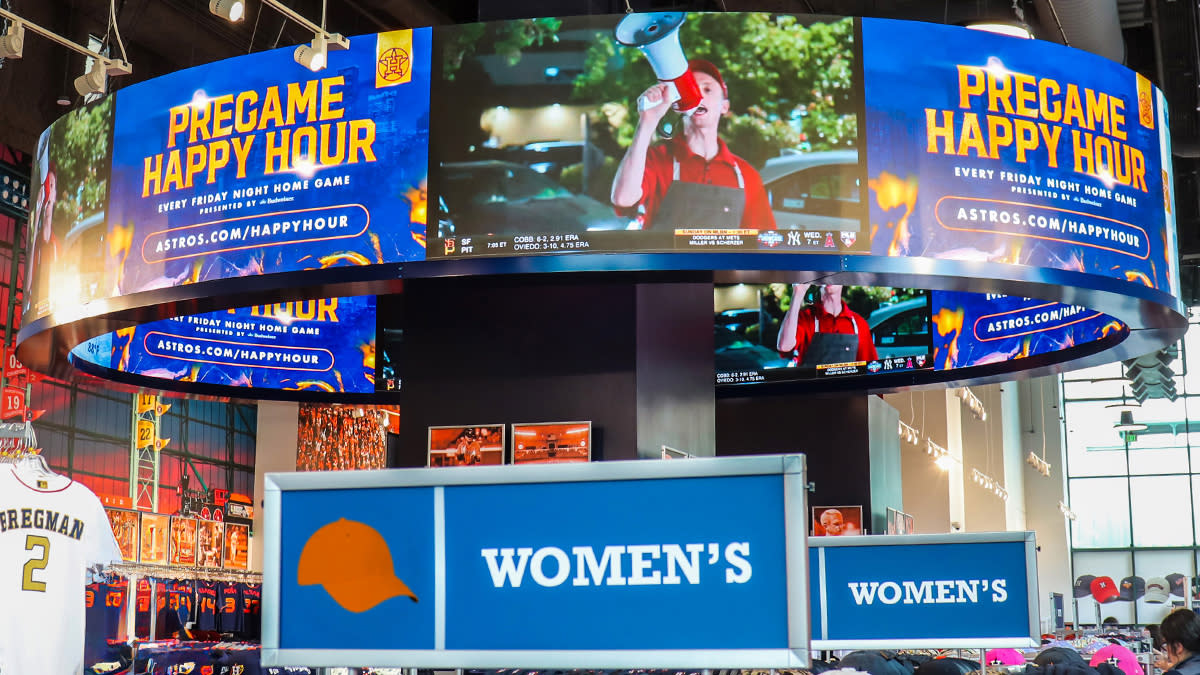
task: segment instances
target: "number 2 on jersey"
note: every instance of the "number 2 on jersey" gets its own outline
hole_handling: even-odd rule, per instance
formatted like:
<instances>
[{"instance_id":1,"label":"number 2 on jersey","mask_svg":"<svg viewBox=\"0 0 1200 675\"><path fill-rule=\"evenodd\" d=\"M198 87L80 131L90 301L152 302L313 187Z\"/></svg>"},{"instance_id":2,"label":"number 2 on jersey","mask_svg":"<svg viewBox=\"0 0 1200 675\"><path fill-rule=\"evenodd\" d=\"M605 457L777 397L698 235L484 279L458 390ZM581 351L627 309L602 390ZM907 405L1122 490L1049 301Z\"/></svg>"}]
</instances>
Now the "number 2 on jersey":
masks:
<instances>
[{"instance_id":1,"label":"number 2 on jersey","mask_svg":"<svg viewBox=\"0 0 1200 675\"><path fill-rule=\"evenodd\" d=\"M32 558L25 563L23 567L22 590L42 592L46 592L46 582L34 580L33 575L35 571L45 569L49 561L49 551L50 543L48 537L30 534L26 537L25 550L30 552L37 547L41 547L41 557Z\"/></svg>"}]
</instances>

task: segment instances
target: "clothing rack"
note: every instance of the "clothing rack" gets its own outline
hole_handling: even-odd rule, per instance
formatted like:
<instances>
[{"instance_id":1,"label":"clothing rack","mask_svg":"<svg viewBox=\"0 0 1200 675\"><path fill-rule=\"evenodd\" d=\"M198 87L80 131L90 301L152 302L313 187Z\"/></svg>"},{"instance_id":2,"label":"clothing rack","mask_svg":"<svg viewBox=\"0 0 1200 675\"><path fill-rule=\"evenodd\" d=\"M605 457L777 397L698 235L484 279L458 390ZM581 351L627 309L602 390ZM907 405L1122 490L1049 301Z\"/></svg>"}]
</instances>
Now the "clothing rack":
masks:
<instances>
[{"instance_id":1,"label":"clothing rack","mask_svg":"<svg viewBox=\"0 0 1200 675\"><path fill-rule=\"evenodd\" d=\"M210 568L182 567L123 562L105 565L102 571L112 574L129 577L147 577L192 580L204 580L261 584L263 575L257 572L229 570Z\"/></svg>"}]
</instances>

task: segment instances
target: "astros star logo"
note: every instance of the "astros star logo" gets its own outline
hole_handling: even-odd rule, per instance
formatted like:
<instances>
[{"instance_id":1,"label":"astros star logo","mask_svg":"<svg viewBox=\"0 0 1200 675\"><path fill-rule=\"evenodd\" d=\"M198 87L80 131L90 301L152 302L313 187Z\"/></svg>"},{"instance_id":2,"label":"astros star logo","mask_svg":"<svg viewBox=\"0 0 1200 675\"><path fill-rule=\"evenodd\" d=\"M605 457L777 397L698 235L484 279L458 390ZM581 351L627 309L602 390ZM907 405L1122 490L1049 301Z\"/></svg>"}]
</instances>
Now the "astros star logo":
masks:
<instances>
[{"instance_id":1,"label":"astros star logo","mask_svg":"<svg viewBox=\"0 0 1200 675\"><path fill-rule=\"evenodd\" d=\"M385 50L378 58L378 66L380 78L386 81L396 81L402 79L408 71L410 64L409 54L401 48L392 47Z\"/></svg>"}]
</instances>

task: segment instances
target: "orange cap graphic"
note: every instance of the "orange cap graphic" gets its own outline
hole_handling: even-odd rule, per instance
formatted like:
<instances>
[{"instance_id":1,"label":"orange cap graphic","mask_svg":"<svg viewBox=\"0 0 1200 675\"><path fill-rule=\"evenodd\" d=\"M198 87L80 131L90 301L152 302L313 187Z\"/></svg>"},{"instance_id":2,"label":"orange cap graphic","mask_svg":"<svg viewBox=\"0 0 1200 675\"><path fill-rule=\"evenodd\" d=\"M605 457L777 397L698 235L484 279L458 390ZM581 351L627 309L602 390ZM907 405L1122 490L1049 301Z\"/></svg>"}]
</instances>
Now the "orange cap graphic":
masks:
<instances>
[{"instance_id":1,"label":"orange cap graphic","mask_svg":"<svg viewBox=\"0 0 1200 675\"><path fill-rule=\"evenodd\" d=\"M298 583L303 586L322 585L336 603L348 611L359 613L367 611L392 598L403 595L417 602L419 598L394 574L393 560L387 543L380 533L368 525L343 518L319 528L307 541L301 553L298 568Z\"/></svg>"}]
</instances>

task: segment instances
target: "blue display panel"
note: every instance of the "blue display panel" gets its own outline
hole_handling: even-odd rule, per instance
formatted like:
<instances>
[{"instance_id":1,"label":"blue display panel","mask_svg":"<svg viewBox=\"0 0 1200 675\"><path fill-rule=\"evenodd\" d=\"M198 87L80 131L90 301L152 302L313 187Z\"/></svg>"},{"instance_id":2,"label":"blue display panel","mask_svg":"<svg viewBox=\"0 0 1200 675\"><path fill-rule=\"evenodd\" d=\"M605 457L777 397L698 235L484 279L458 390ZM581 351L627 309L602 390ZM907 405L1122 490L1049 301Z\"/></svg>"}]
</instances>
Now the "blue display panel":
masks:
<instances>
[{"instance_id":1,"label":"blue display panel","mask_svg":"<svg viewBox=\"0 0 1200 675\"><path fill-rule=\"evenodd\" d=\"M1173 227L1166 217L1171 198L1168 131L1160 97L1148 79L1112 61L1047 43L921 23L863 19L868 184L871 191L872 254L980 262L998 262L1092 273L1169 292L1177 288ZM923 45L915 56L911 44Z\"/></svg>"},{"instance_id":2,"label":"blue display panel","mask_svg":"<svg viewBox=\"0 0 1200 675\"><path fill-rule=\"evenodd\" d=\"M361 394L375 391L376 304L374 295L280 303L167 319L113 332L81 343L72 352L73 361L85 370L98 368L135 376L164 380L163 384L190 383L227 387Z\"/></svg>"},{"instance_id":3,"label":"blue display panel","mask_svg":"<svg viewBox=\"0 0 1200 675\"><path fill-rule=\"evenodd\" d=\"M267 508L274 516L266 527L264 627L264 663L326 665L351 657L365 665L471 666L616 667L710 664L802 665L808 658L803 457L776 456L667 463L624 462L524 467L459 467L333 475L274 474L269 479ZM670 606L672 619L651 630L629 616L658 616ZM646 511L687 503L668 518L645 518ZM530 617L555 616L531 630Z\"/></svg>"},{"instance_id":4,"label":"blue display panel","mask_svg":"<svg viewBox=\"0 0 1200 675\"><path fill-rule=\"evenodd\" d=\"M866 649L952 647L1035 647L1040 634L1034 533L1030 532L959 535L912 535L852 538L813 538L809 551L811 576L819 580L812 601L814 647L825 649Z\"/></svg>"},{"instance_id":5,"label":"blue display panel","mask_svg":"<svg viewBox=\"0 0 1200 675\"><path fill-rule=\"evenodd\" d=\"M1099 339L1126 334L1127 325L1109 316L1082 306L1042 301L1037 299L1003 295L937 291L933 293L933 323L934 367L943 370L996 364L1027 357L1067 350Z\"/></svg>"},{"instance_id":6,"label":"blue display panel","mask_svg":"<svg viewBox=\"0 0 1200 675\"><path fill-rule=\"evenodd\" d=\"M105 244L78 265L78 273L97 284L91 295L76 296L73 288L35 283L27 307L29 320L86 300L230 278L344 266L360 266L424 259L425 184L428 165L430 28L354 37L349 50L330 53L329 68L315 73L295 63L289 50L274 50L180 71L123 89L104 103L113 132L109 209L88 223L93 240ZM50 153L79 154L76 145L51 145ZM55 221L54 237L83 224ZM107 160L94 164L96 171L107 173ZM405 54L403 64L393 61L397 54ZM39 256L47 246L33 246Z\"/></svg>"}]
</instances>

